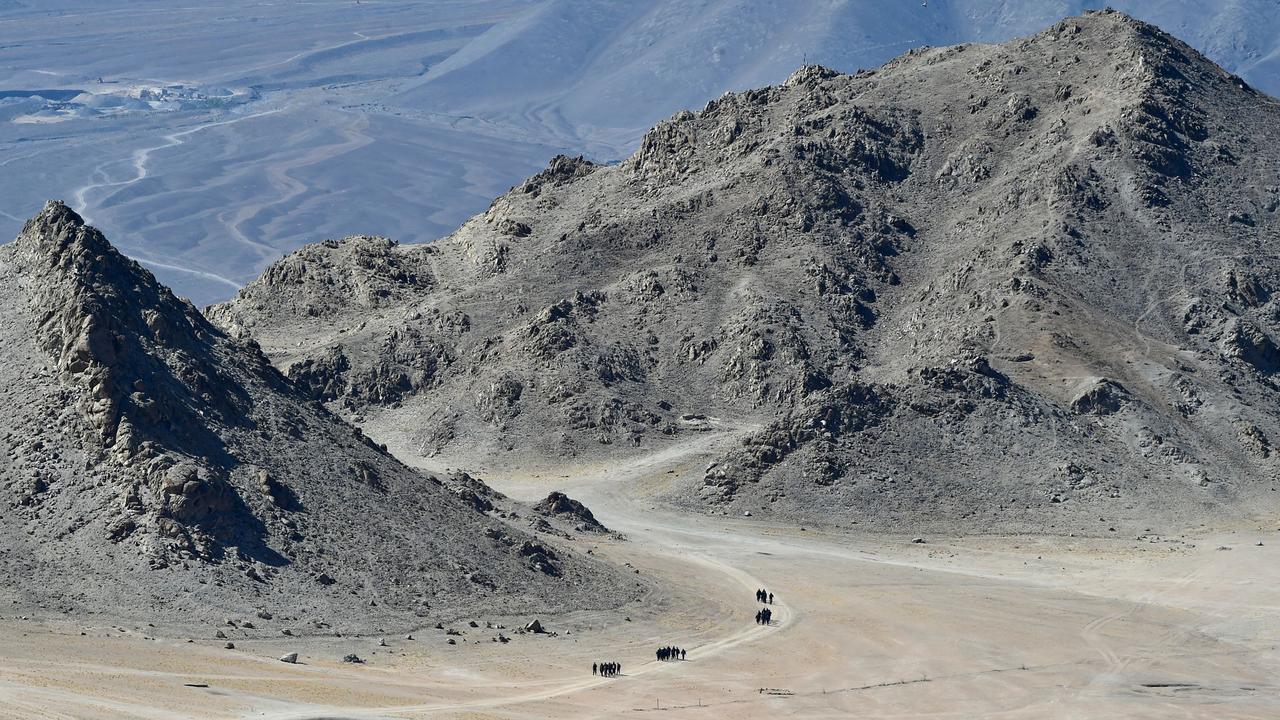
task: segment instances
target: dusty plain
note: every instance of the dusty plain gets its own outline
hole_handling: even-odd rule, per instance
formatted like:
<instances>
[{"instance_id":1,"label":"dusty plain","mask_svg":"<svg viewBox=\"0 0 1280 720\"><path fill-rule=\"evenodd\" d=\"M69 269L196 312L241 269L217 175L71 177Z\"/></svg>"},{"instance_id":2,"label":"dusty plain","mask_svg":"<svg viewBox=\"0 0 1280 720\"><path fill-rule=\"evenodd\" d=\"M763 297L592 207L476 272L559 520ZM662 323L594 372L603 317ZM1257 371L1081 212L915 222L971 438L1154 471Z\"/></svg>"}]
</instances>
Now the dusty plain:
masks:
<instances>
[{"instance_id":1,"label":"dusty plain","mask_svg":"<svg viewBox=\"0 0 1280 720\"><path fill-rule=\"evenodd\" d=\"M539 618L553 635L514 634L528 618L459 618L445 624L464 633L454 647L433 623L421 628L388 628L383 636L288 637L232 628L233 651L214 638L216 628L115 626L106 614L44 623L6 616L0 623L0 716L40 718L554 718L664 714L671 717L1080 718L1274 718L1280 715L1280 599L1274 582L1280 518L1242 520L1238 527L1205 527L1186 535L1101 538L974 536L964 538L861 535L854 529L785 528L746 517L707 518L669 509L654 499L682 475L697 472L723 436L708 436L686 447L634 461L624 468L527 469L488 476L497 488L523 500L560 488L585 501L603 522L627 538L596 541L592 553L631 566L662 588L620 611ZM755 587L777 593L773 626L753 624ZM685 647L688 661L659 663L652 652L662 644ZM593 661L621 661L622 676L608 679L591 676ZM278 655L298 651L299 665L280 663ZM366 664L342 664L341 657L354 651Z\"/></svg>"}]
</instances>

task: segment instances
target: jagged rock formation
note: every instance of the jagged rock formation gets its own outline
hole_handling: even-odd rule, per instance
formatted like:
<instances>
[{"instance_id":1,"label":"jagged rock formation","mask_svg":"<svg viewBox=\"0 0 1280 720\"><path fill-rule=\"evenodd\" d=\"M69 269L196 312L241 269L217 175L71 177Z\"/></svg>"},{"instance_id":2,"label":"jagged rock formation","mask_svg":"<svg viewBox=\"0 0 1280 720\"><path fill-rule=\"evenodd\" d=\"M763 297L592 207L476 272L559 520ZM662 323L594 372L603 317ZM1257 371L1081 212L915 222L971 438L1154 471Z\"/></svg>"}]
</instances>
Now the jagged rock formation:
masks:
<instances>
[{"instance_id":1,"label":"jagged rock formation","mask_svg":"<svg viewBox=\"0 0 1280 720\"><path fill-rule=\"evenodd\" d=\"M1001 45L916 50L877 70L848 75L806 66L780 86L729 95L654 127L633 157L615 168L561 157L444 240L421 248L361 237L306 248L286 258L209 317L233 334L255 337L277 365L345 413L363 418L400 449L492 459L623 455L629 448L675 442L711 425L745 430L741 443L697 477L688 497L712 508L871 522L1099 530L1099 516L1140 523L1217 510L1231 512L1273 495L1275 467L1266 438L1277 436L1277 258L1280 105L1157 29L1112 11L1067 20L1033 37Z\"/></svg>"},{"instance_id":2,"label":"jagged rock formation","mask_svg":"<svg viewBox=\"0 0 1280 720\"><path fill-rule=\"evenodd\" d=\"M534 505L533 510L547 516L561 519L571 523L578 531L604 533L609 531L594 516L590 509L578 501L571 498L559 491L553 491L545 498Z\"/></svg>"},{"instance_id":3,"label":"jagged rock formation","mask_svg":"<svg viewBox=\"0 0 1280 720\"><path fill-rule=\"evenodd\" d=\"M505 523L437 479L411 470L318 404L278 372L252 342L232 340L111 245L63 204L50 202L13 243L0 248L0 399L0 499L6 511L0 525L0 590L52 609L110 607L156 616L213 614L249 603L285 602L287 610L315 613L360 624L389 616L442 615L477 608L551 608L624 601L625 592L607 581L612 571L564 549L522 547L533 537Z\"/></svg>"}]
</instances>

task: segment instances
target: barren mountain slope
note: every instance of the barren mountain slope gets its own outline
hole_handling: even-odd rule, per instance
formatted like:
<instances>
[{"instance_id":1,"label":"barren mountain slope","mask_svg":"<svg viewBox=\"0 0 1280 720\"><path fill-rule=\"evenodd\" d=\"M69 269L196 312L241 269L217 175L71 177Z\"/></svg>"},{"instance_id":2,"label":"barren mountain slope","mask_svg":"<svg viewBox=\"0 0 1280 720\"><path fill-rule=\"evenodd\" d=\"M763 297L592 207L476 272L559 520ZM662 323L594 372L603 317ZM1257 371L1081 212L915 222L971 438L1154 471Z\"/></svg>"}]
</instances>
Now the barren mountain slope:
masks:
<instances>
[{"instance_id":1,"label":"barren mountain slope","mask_svg":"<svg viewBox=\"0 0 1280 720\"><path fill-rule=\"evenodd\" d=\"M0 480L6 511L0 525L0 592L29 609L139 613L154 621L222 617L227 611L267 608L345 622L348 628L395 618L447 616L480 606L490 611L611 605L627 599L612 570L545 544L481 511L487 503L465 484L455 487L409 469L297 390L252 344L232 341L113 247L63 204L49 203L12 244L0 247L0 403L4 408Z\"/></svg>"},{"instance_id":2,"label":"barren mountain slope","mask_svg":"<svg viewBox=\"0 0 1280 720\"><path fill-rule=\"evenodd\" d=\"M847 76L808 66L780 86L724 96L697 113L681 113L647 133L639 152L616 168L561 157L440 243L412 248L369 237L327 242L290 255L209 317L229 331L252 335L290 376L400 445L503 464L618 455L631 446L667 443L703 428L702 415L753 432L690 487L689 497L719 508L827 519L1093 531L1242 509L1273 498L1278 374L1276 265L1280 106L1170 36L1117 12L1071 18L1034 37L999 46L962 46L913 52L873 72Z\"/></svg>"}]
</instances>

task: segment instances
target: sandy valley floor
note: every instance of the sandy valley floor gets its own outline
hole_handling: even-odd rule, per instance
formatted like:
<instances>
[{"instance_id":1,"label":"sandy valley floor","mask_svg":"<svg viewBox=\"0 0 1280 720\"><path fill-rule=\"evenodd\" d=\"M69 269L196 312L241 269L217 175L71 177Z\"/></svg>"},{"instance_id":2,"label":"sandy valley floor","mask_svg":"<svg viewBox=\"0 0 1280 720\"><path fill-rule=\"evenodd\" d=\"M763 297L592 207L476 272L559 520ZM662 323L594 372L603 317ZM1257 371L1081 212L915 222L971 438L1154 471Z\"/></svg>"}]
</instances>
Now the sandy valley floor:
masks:
<instances>
[{"instance_id":1,"label":"sandy valley floor","mask_svg":"<svg viewBox=\"0 0 1280 720\"><path fill-rule=\"evenodd\" d=\"M1075 718L1280 718L1280 519L1268 527L1212 529L1176 538L1147 537L1100 540L1000 537L949 539L834 537L809 529L771 527L749 519L686 517L656 507L646 499L702 457L656 456L627 472L583 470L571 478L527 471L523 477L490 477L501 490L526 499L560 487L586 502L606 524L626 534L627 541L602 540L592 552L634 565L638 573L669 581L667 589L615 614L583 614L541 619L555 637L484 628L486 622L516 627L528 618L481 618L451 647L440 629L388 630L385 648L374 638L299 638L235 633L236 650L224 649L211 628L164 628L0 620L0 717L69 718L552 718L663 714L670 717ZM766 587L778 594L773 627L754 625L754 588ZM687 662L657 663L652 650L668 643L689 649ZM589 666L596 660L621 661L624 674L611 680L592 677ZM275 660L287 650L300 652L297 666ZM368 664L343 665L340 658L356 651ZM492 641L500 631L513 639L505 644Z\"/></svg>"}]
</instances>

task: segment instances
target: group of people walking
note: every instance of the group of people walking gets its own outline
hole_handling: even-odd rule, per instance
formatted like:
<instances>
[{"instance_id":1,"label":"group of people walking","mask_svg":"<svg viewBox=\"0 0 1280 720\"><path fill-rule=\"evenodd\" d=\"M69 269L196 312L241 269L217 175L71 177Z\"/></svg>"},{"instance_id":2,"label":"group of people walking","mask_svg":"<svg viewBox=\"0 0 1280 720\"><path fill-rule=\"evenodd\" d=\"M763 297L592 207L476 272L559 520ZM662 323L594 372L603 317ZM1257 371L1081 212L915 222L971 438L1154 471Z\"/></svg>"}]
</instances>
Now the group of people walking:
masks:
<instances>
[{"instance_id":1,"label":"group of people walking","mask_svg":"<svg viewBox=\"0 0 1280 720\"><path fill-rule=\"evenodd\" d=\"M658 661L684 661L687 656L687 650L672 646L659 648L655 653ZM609 662L605 663L592 663L592 674L604 677L613 677L621 674L621 664L616 662ZM772 610L766 607L757 611L755 618L757 625L770 625L772 617ZM757 589L756 594L756 601L771 606L774 602L774 594L764 589Z\"/></svg>"},{"instance_id":2,"label":"group of people walking","mask_svg":"<svg viewBox=\"0 0 1280 720\"><path fill-rule=\"evenodd\" d=\"M604 677L612 677L621 673L621 664L616 662L611 662L605 663L601 663L593 663L592 668L593 675L598 675Z\"/></svg>"},{"instance_id":3,"label":"group of people walking","mask_svg":"<svg viewBox=\"0 0 1280 720\"><path fill-rule=\"evenodd\" d=\"M756 624L761 625L770 625L772 616L772 610L768 607L760 609L756 612L755 617ZM757 589L755 594L757 602L772 605L774 602L774 594L764 589Z\"/></svg>"},{"instance_id":4,"label":"group of people walking","mask_svg":"<svg viewBox=\"0 0 1280 720\"><path fill-rule=\"evenodd\" d=\"M678 660L684 660L686 657L686 650L674 647L664 647L656 650L656 656L659 661Z\"/></svg>"}]
</instances>

